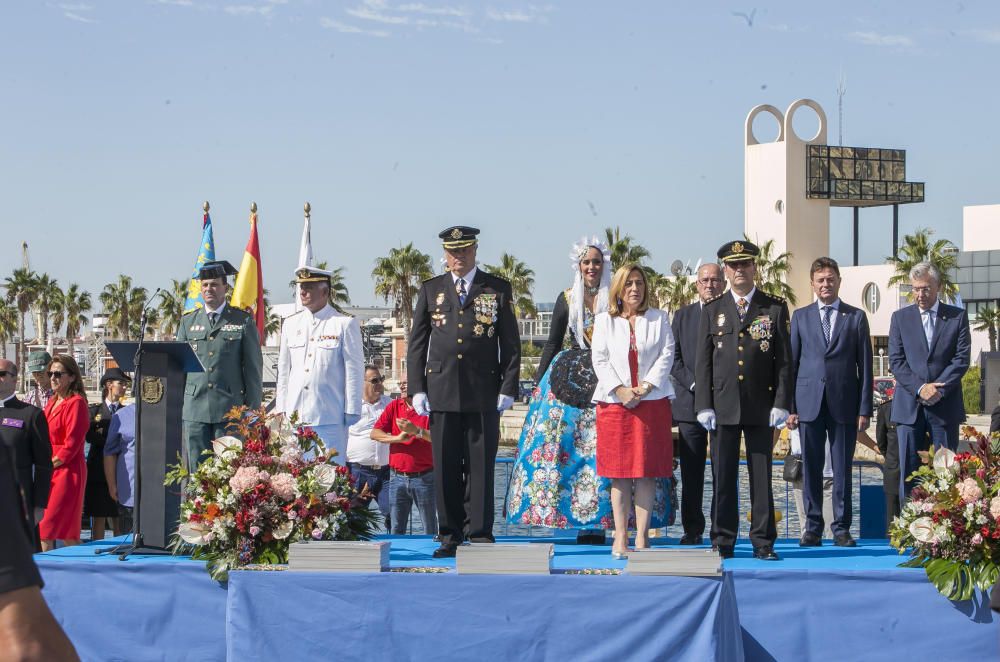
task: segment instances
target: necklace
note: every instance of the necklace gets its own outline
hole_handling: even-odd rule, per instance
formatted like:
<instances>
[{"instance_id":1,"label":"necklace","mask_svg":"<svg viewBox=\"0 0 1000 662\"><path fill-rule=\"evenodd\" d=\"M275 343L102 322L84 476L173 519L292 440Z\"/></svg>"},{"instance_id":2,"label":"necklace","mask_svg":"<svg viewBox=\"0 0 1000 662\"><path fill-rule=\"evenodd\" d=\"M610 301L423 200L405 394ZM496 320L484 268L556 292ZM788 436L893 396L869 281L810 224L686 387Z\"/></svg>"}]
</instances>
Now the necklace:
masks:
<instances>
[{"instance_id":1,"label":"necklace","mask_svg":"<svg viewBox=\"0 0 1000 662\"><path fill-rule=\"evenodd\" d=\"M585 286L587 294L593 296L598 294L600 288L597 286L593 287Z\"/></svg>"}]
</instances>

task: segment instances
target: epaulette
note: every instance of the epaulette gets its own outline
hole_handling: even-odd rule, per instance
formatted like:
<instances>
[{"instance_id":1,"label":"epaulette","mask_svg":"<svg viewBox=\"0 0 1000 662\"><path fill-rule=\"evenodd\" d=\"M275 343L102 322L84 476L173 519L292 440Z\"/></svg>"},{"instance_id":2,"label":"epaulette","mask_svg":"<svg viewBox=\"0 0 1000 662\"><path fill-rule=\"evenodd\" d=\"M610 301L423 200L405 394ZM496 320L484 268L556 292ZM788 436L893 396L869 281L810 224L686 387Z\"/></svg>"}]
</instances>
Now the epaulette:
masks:
<instances>
[{"instance_id":1,"label":"epaulette","mask_svg":"<svg viewBox=\"0 0 1000 662\"><path fill-rule=\"evenodd\" d=\"M492 273L483 271L485 272L482 272L487 276L491 277L497 280L510 285L510 281L502 277Z\"/></svg>"},{"instance_id":2,"label":"epaulette","mask_svg":"<svg viewBox=\"0 0 1000 662\"><path fill-rule=\"evenodd\" d=\"M711 299L705 302L706 305L713 302L718 300L724 296L728 292L722 292L724 293L718 295Z\"/></svg>"},{"instance_id":3,"label":"epaulette","mask_svg":"<svg viewBox=\"0 0 1000 662\"><path fill-rule=\"evenodd\" d=\"M184 316L192 314L201 309L197 307L190 310L184 312L182 316Z\"/></svg>"}]
</instances>

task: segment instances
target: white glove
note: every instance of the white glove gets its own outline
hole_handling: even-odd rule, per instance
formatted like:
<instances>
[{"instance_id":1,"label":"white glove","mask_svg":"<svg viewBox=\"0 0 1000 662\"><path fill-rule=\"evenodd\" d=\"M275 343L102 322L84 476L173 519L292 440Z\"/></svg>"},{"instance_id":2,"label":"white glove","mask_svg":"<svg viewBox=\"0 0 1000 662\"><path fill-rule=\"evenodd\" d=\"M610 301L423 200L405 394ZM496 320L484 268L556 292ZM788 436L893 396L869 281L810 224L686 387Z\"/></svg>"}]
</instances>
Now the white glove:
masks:
<instances>
[{"instance_id":1,"label":"white glove","mask_svg":"<svg viewBox=\"0 0 1000 662\"><path fill-rule=\"evenodd\" d=\"M514 399L512 396L505 395L499 393L497 403L497 411L502 413L504 411L508 409L513 405Z\"/></svg>"},{"instance_id":2,"label":"white glove","mask_svg":"<svg viewBox=\"0 0 1000 662\"><path fill-rule=\"evenodd\" d=\"M781 427L789 416L789 411L779 408L772 408L770 412L770 427L774 428Z\"/></svg>"},{"instance_id":3,"label":"white glove","mask_svg":"<svg viewBox=\"0 0 1000 662\"><path fill-rule=\"evenodd\" d=\"M716 430L716 415L714 409L705 409L698 412L697 417L698 422L708 431Z\"/></svg>"},{"instance_id":4,"label":"white glove","mask_svg":"<svg viewBox=\"0 0 1000 662\"><path fill-rule=\"evenodd\" d=\"M430 412L430 405L426 393L418 393L413 395L413 407L417 414L423 416L429 416Z\"/></svg>"}]
</instances>

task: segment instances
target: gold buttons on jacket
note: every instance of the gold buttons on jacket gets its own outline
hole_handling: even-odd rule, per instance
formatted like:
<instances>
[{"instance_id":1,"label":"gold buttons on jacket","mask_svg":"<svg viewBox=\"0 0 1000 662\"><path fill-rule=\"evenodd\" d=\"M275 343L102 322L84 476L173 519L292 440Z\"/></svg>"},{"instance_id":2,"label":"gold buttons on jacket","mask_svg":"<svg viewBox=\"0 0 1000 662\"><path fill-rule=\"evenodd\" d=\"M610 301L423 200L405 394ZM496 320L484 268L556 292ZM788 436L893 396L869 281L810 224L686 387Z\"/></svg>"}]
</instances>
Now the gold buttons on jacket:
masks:
<instances>
[{"instance_id":1,"label":"gold buttons on jacket","mask_svg":"<svg viewBox=\"0 0 1000 662\"><path fill-rule=\"evenodd\" d=\"M462 323L458 323L458 328L463 328L463 324Z\"/></svg>"},{"instance_id":2,"label":"gold buttons on jacket","mask_svg":"<svg viewBox=\"0 0 1000 662\"><path fill-rule=\"evenodd\" d=\"M741 382L744 378L744 374L743 376L742 374L738 376L738 378Z\"/></svg>"},{"instance_id":3,"label":"gold buttons on jacket","mask_svg":"<svg viewBox=\"0 0 1000 662\"><path fill-rule=\"evenodd\" d=\"M459 338L458 337L457 341L459 344L463 343L463 339Z\"/></svg>"},{"instance_id":4,"label":"gold buttons on jacket","mask_svg":"<svg viewBox=\"0 0 1000 662\"><path fill-rule=\"evenodd\" d=\"M739 360L738 363L738 365L742 366L744 364L743 360Z\"/></svg>"},{"instance_id":5,"label":"gold buttons on jacket","mask_svg":"<svg viewBox=\"0 0 1000 662\"><path fill-rule=\"evenodd\" d=\"M743 350L743 347L742 346L738 346L738 350L741 351Z\"/></svg>"},{"instance_id":6,"label":"gold buttons on jacket","mask_svg":"<svg viewBox=\"0 0 1000 662\"><path fill-rule=\"evenodd\" d=\"M463 355L462 354L458 354L457 357L458 359L462 359L463 357Z\"/></svg>"},{"instance_id":7,"label":"gold buttons on jacket","mask_svg":"<svg viewBox=\"0 0 1000 662\"><path fill-rule=\"evenodd\" d=\"M740 332L739 335L740 338L743 338L744 337L744 333L742 332Z\"/></svg>"}]
</instances>

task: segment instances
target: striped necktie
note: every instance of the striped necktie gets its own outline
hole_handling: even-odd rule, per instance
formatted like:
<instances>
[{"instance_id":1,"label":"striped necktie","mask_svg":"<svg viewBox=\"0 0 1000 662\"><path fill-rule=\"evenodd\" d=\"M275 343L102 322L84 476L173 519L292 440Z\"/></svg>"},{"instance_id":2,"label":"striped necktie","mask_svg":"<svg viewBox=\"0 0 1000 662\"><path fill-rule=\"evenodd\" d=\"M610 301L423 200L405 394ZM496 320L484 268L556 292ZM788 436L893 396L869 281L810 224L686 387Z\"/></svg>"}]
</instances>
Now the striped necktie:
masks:
<instances>
[{"instance_id":1,"label":"striped necktie","mask_svg":"<svg viewBox=\"0 0 1000 662\"><path fill-rule=\"evenodd\" d=\"M463 278L459 278L457 282L457 290L458 296L462 305L464 305L467 295L467 291L465 286L465 282Z\"/></svg>"},{"instance_id":2,"label":"striped necktie","mask_svg":"<svg viewBox=\"0 0 1000 662\"><path fill-rule=\"evenodd\" d=\"M831 340L831 332L832 328L831 321L833 307L828 305L823 307L823 312L822 327L825 340L827 345L829 345Z\"/></svg>"},{"instance_id":3,"label":"striped necktie","mask_svg":"<svg viewBox=\"0 0 1000 662\"><path fill-rule=\"evenodd\" d=\"M748 307L748 303L746 299L741 296L737 301L738 312L740 321L743 322L746 316L747 311Z\"/></svg>"}]
</instances>

